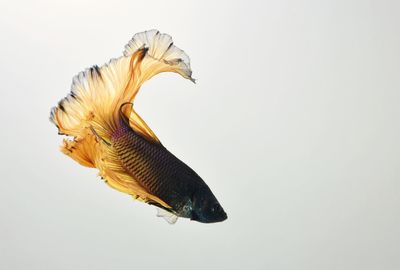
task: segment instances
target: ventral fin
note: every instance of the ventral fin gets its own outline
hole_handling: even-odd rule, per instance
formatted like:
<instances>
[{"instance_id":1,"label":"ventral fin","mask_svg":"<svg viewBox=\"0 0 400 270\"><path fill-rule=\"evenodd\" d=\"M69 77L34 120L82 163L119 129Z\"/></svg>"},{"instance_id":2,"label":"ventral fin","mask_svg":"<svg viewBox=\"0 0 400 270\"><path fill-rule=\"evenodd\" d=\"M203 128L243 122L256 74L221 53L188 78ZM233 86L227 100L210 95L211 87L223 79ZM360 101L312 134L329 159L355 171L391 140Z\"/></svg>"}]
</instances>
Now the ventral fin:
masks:
<instances>
[{"instance_id":1,"label":"ventral fin","mask_svg":"<svg viewBox=\"0 0 400 270\"><path fill-rule=\"evenodd\" d=\"M178 218L179 217L172 213L167 211L167 210L161 208L157 208L157 217L161 217L166 220L169 224L175 224L177 222Z\"/></svg>"}]
</instances>

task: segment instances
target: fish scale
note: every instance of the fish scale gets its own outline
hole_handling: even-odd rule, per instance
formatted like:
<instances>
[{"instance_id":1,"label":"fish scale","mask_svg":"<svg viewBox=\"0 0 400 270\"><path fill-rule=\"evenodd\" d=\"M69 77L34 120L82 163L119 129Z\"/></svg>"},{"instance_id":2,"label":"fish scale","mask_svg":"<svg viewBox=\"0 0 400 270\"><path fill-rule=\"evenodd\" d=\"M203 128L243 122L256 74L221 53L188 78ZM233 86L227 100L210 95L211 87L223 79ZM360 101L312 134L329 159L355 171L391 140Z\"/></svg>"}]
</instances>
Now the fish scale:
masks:
<instances>
[{"instance_id":1,"label":"fish scale","mask_svg":"<svg viewBox=\"0 0 400 270\"><path fill-rule=\"evenodd\" d=\"M172 185L171 180L175 171L175 168L173 160L168 160L169 156L165 154L165 148L148 142L143 138L131 129L125 126L117 132L118 136L114 136L113 145L116 149L121 162L128 172L142 185L153 194L167 201L169 200Z\"/></svg>"}]
</instances>

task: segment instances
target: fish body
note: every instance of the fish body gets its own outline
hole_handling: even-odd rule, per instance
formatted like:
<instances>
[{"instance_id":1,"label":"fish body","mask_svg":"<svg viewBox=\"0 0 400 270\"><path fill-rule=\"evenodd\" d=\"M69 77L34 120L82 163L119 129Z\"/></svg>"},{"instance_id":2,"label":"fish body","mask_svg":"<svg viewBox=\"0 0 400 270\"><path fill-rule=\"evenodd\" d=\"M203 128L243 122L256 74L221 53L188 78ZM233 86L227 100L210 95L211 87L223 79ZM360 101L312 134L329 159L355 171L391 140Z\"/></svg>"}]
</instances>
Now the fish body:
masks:
<instances>
[{"instance_id":1,"label":"fish body","mask_svg":"<svg viewBox=\"0 0 400 270\"><path fill-rule=\"evenodd\" d=\"M170 152L161 144L150 142L138 134L123 121L120 127L112 137L112 145L116 150L125 170L131 174L136 179L150 192L157 195L162 200L172 207L173 211L177 216L207 222L215 221L226 218L226 214L217 212L219 208L219 204L206 184L197 173ZM216 217L204 218L198 214L199 210L193 202L203 194L211 200L209 212L216 211Z\"/></svg>"},{"instance_id":2,"label":"fish body","mask_svg":"<svg viewBox=\"0 0 400 270\"><path fill-rule=\"evenodd\" d=\"M134 110L132 101L143 82L160 72L173 71L192 81L189 59L183 51L173 45L172 40L168 35L153 30L136 34L127 46L123 56L100 68L94 67L80 74L74 79L71 94L61 101L57 107L53 108L50 119L58 128L60 133L74 137L65 140L60 150L82 165L99 169L101 175L111 187L131 195L135 198L162 209L160 215L173 224L179 216L204 223L219 222L225 220L227 216L220 204L207 185L198 174L164 147L154 133Z\"/></svg>"}]
</instances>

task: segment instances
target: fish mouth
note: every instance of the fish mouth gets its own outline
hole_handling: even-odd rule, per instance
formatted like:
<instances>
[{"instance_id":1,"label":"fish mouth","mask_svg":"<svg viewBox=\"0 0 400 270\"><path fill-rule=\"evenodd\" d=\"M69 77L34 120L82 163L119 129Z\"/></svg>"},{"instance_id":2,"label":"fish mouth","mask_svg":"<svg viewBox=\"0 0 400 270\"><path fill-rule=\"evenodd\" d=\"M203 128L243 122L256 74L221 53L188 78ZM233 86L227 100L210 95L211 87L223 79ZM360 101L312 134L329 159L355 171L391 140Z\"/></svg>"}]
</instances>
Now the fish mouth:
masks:
<instances>
[{"instance_id":1,"label":"fish mouth","mask_svg":"<svg viewBox=\"0 0 400 270\"><path fill-rule=\"evenodd\" d=\"M223 221L227 219L227 215L226 212L223 212L221 215L221 216L218 222L219 222Z\"/></svg>"},{"instance_id":2,"label":"fish mouth","mask_svg":"<svg viewBox=\"0 0 400 270\"><path fill-rule=\"evenodd\" d=\"M226 220L228 219L226 218L228 218L226 213L223 213L225 214L218 219L210 223L222 222Z\"/></svg>"},{"instance_id":3,"label":"fish mouth","mask_svg":"<svg viewBox=\"0 0 400 270\"><path fill-rule=\"evenodd\" d=\"M227 215L225 212L224 214L218 217L211 219L201 221L201 222L206 223L216 223L225 221L227 219Z\"/></svg>"},{"instance_id":4,"label":"fish mouth","mask_svg":"<svg viewBox=\"0 0 400 270\"><path fill-rule=\"evenodd\" d=\"M216 223L224 221L228 218L226 213L224 212L223 212L218 215L212 217L208 217L200 216L194 213L192 215L191 220L193 220L202 223Z\"/></svg>"}]
</instances>

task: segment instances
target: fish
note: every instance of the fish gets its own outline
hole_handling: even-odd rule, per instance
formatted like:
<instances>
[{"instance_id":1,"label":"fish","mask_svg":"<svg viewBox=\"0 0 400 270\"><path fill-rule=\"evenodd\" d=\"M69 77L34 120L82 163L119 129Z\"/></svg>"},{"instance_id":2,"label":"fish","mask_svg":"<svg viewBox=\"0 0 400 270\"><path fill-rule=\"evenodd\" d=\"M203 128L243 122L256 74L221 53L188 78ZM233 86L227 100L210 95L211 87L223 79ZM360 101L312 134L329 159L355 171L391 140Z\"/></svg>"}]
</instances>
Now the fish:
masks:
<instances>
[{"instance_id":1,"label":"fish","mask_svg":"<svg viewBox=\"0 0 400 270\"><path fill-rule=\"evenodd\" d=\"M81 72L73 78L71 92L51 109L50 120L57 128L60 135L66 135L59 150L82 166L98 169L99 175L111 188L132 196L136 200L155 206L158 210L157 216L162 217L172 225L180 217L203 223L212 223L221 222L227 219L227 214L209 187L197 173L168 150L136 111L134 105L135 98L143 83L160 73L167 72L176 73L193 82L190 60L187 54L175 45L170 36L157 30L150 30L135 34L126 46L122 56L112 59L101 67L96 65Z\"/></svg>"}]
</instances>

